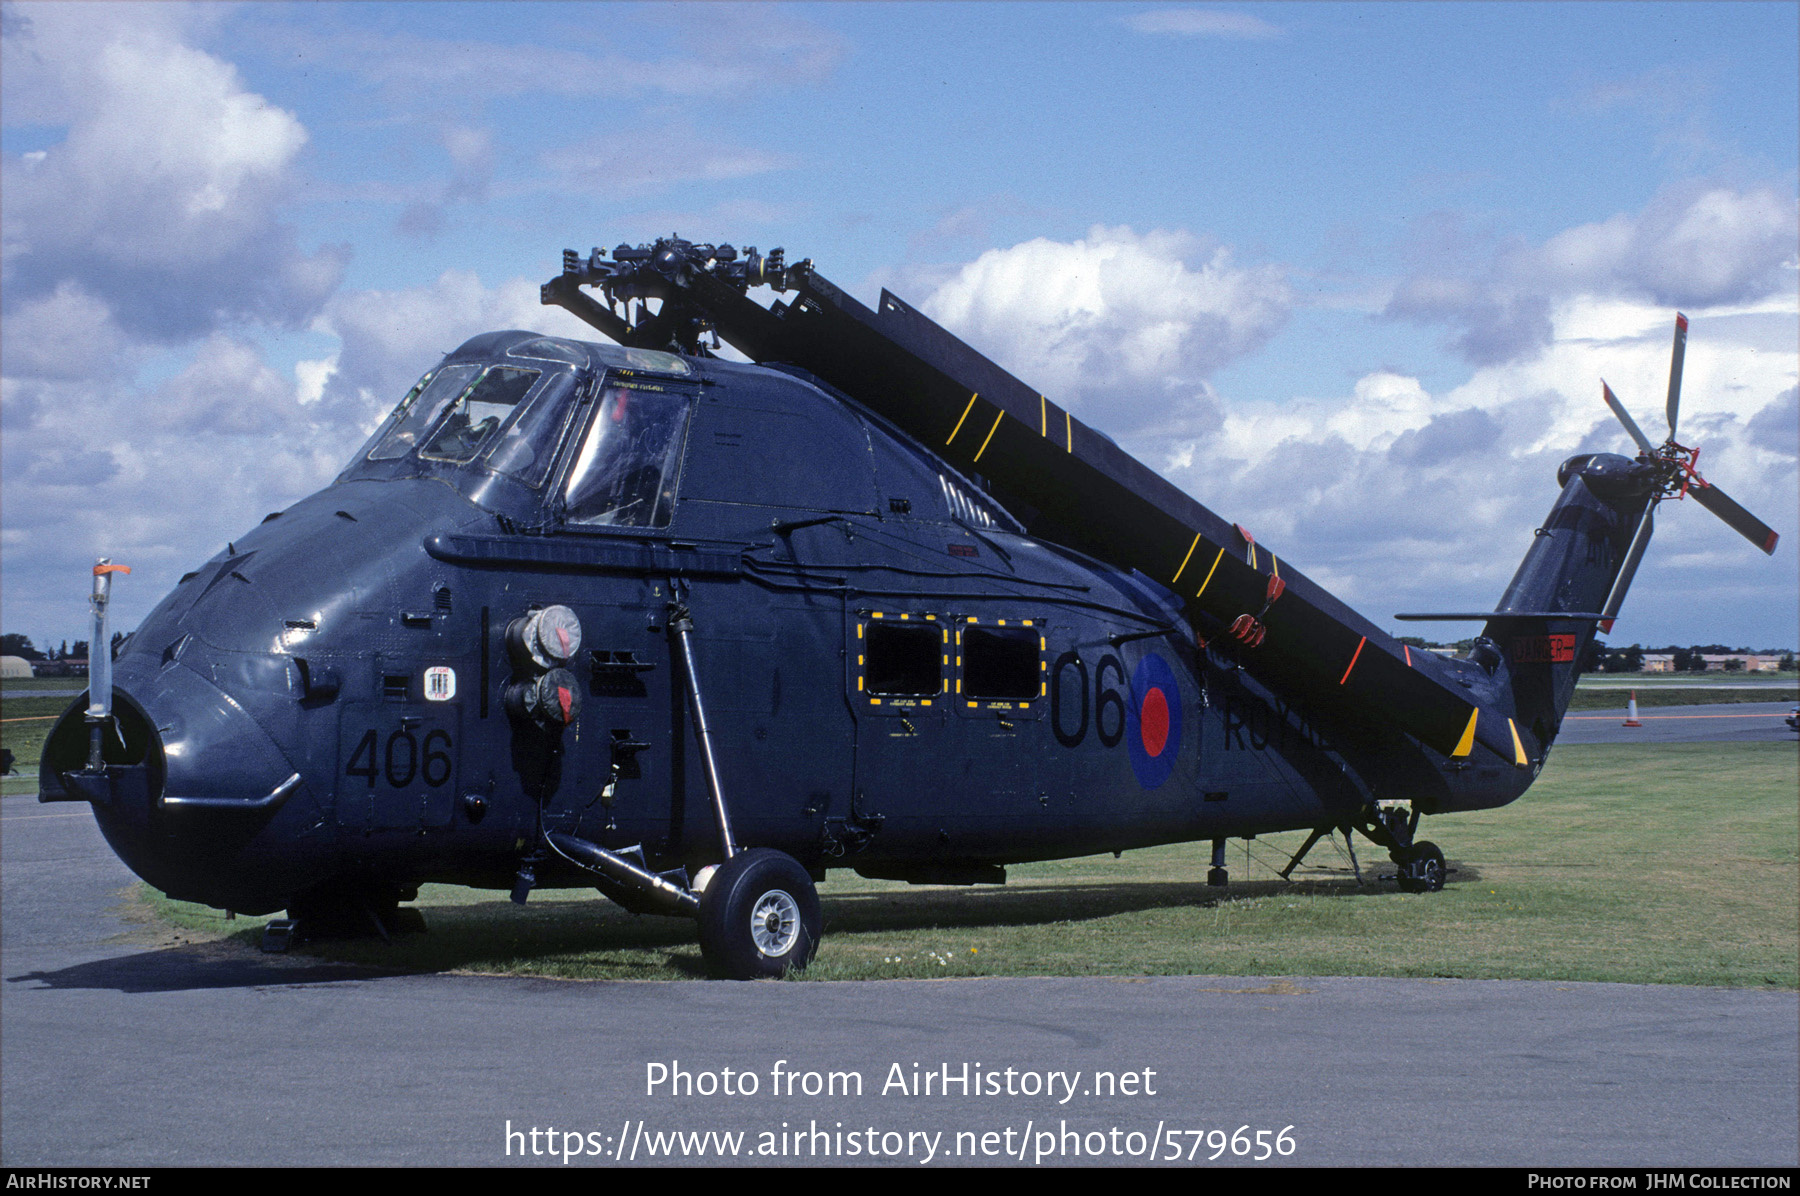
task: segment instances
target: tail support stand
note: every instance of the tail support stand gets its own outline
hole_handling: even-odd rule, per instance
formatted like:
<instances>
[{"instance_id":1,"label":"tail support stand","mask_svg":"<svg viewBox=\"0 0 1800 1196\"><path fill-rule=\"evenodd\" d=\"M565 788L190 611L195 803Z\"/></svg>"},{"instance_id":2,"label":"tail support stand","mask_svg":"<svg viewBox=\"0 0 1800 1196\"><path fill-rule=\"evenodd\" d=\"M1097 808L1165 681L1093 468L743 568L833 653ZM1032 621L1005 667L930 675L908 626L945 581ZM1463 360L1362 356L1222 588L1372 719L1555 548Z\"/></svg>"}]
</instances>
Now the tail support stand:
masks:
<instances>
[{"instance_id":1,"label":"tail support stand","mask_svg":"<svg viewBox=\"0 0 1800 1196\"><path fill-rule=\"evenodd\" d=\"M1228 874L1225 864L1226 838L1214 838L1212 845L1211 867L1208 873L1207 882L1210 887L1222 888L1228 886Z\"/></svg>"},{"instance_id":2,"label":"tail support stand","mask_svg":"<svg viewBox=\"0 0 1800 1196\"><path fill-rule=\"evenodd\" d=\"M1363 883L1359 865L1354 848L1353 834L1350 828L1346 826L1343 830L1346 848L1352 867L1356 883L1360 888Z\"/></svg>"},{"instance_id":3,"label":"tail support stand","mask_svg":"<svg viewBox=\"0 0 1800 1196\"><path fill-rule=\"evenodd\" d=\"M1316 844L1331 833L1332 827L1320 827L1313 829L1306 841L1290 860L1287 866L1282 869L1279 874L1284 881L1290 879L1293 871Z\"/></svg>"}]
</instances>

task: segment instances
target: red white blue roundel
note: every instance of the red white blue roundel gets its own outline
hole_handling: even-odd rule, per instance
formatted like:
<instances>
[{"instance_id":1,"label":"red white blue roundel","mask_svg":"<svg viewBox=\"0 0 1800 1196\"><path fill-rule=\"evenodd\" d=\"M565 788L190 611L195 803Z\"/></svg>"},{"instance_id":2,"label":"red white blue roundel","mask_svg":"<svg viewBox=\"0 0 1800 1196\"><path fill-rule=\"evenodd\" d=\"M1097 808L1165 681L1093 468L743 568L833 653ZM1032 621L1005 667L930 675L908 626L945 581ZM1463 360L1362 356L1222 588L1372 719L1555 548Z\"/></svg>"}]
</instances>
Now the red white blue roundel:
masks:
<instances>
[{"instance_id":1,"label":"red white blue roundel","mask_svg":"<svg viewBox=\"0 0 1800 1196\"><path fill-rule=\"evenodd\" d=\"M1132 677L1127 705L1126 736L1132 768L1141 786L1152 790L1164 783L1172 773L1180 748L1182 729L1182 706L1179 688L1173 671L1163 658L1151 652L1142 659Z\"/></svg>"}]
</instances>

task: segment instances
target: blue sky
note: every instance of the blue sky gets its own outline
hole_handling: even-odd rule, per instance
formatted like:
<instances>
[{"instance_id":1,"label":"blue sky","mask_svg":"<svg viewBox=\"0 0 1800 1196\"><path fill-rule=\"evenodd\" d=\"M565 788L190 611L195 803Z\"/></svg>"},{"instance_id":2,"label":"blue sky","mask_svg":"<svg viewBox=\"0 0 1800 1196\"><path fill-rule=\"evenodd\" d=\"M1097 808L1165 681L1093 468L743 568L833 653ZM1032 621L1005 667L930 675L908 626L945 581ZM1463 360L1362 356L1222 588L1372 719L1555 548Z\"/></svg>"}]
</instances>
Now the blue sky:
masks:
<instances>
[{"instance_id":1,"label":"blue sky","mask_svg":"<svg viewBox=\"0 0 1800 1196\"><path fill-rule=\"evenodd\" d=\"M1627 443L1598 401L1601 375L1656 429L1675 310L1693 317L1682 425L1708 476L1784 534L1769 561L1691 503L1667 510L1613 640L1775 646L1800 642L1800 422L1797 13L1793 4L1525 4L167 5L6 4L0 123L5 260L0 325L0 625L42 643L82 637L86 564L106 552L137 569L117 590L118 619L129 628L177 579L261 518L329 482L370 425L436 357L478 330L520 326L592 335L535 297L562 252L668 234L786 249L870 302L884 285L915 302L1380 621L1399 609L1480 609L1497 597L1551 501L1561 458Z\"/></svg>"}]
</instances>

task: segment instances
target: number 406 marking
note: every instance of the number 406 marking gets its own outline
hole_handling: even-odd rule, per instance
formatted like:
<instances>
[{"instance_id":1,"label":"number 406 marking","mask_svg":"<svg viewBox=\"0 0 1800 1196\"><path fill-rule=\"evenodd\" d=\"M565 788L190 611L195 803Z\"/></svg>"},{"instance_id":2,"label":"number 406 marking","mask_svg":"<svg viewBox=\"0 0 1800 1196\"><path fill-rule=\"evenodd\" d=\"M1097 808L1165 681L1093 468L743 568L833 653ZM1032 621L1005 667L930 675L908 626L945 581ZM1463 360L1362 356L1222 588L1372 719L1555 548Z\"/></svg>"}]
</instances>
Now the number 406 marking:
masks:
<instances>
[{"instance_id":1,"label":"number 406 marking","mask_svg":"<svg viewBox=\"0 0 1800 1196\"><path fill-rule=\"evenodd\" d=\"M434 789L449 782L453 768L450 750L453 745L450 733L440 728L426 732L422 744L413 731L403 727L391 733L382 747L377 729L368 730L361 738L346 767L346 775L366 778L369 789L374 788L378 776L384 776L390 786L400 789L410 785L417 776Z\"/></svg>"}]
</instances>

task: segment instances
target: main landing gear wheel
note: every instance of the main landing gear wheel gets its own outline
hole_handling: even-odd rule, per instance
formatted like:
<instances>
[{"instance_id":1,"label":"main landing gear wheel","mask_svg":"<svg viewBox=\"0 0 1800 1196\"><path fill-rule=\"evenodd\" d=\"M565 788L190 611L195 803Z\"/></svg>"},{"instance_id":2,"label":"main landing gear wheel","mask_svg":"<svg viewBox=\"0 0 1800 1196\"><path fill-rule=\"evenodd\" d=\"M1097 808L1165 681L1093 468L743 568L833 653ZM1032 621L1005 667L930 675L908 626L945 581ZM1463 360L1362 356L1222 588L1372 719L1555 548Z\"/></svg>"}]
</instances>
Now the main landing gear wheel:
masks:
<instances>
[{"instance_id":1,"label":"main landing gear wheel","mask_svg":"<svg viewBox=\"0 0 1800 1196\"><path fill-rule=\"evenodd\" d=\"M741 852L718 867L701 896L699 919L700 945L709 971L715 978L750 979L779 977L791 969L802 969L811 961L821 937L822 921L817 891L805 868L786 853L760 847Z\"/></svg>"},{"instance_id":2,"label":"main landing gear wheel","mask_svg":"<svg viewBox=\"0 0 1800 1196\"><path fill-rule=\"evenodd\" d=\"M1420 841L1406 852L1406 858L1398 863L1397 881L1402 891L1413 893L1436 892L1442 890L1445 884L1447 872L1444 856L1436 845L1428 841Z\"/></svg>"}]
</instances>

